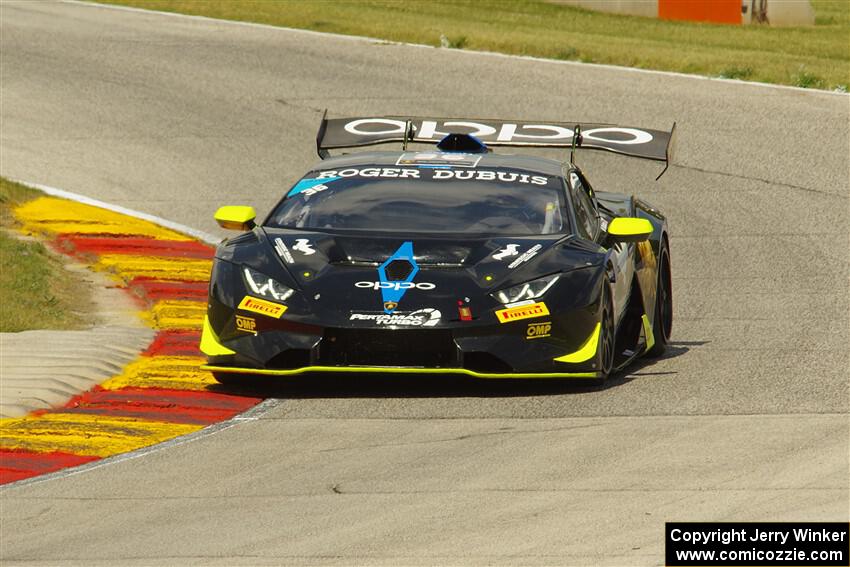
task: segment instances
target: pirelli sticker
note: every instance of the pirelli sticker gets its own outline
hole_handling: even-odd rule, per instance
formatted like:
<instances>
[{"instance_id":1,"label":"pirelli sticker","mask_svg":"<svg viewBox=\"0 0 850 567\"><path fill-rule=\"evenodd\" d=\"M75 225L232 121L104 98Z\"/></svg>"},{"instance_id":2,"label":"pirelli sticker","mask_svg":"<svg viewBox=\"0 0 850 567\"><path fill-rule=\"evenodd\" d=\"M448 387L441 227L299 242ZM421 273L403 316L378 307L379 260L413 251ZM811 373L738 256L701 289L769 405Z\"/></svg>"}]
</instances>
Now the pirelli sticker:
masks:
<instances>
[{"instance_id":1,"label":"pirelli sticker","mask_svg":"<svg viewBox=\"0 0 850 567\"><path fill-rule=\"evenodd\" d=\"M530 304L513 307L496 311L495 313L500 323L507 323L519 320L544 316L549 315L549 311L544 301Z\"/></svg>"},{"instance_id":2,"label":"pirelli sticker","mask_svg":"<svg viewBox=\"0 0 850 567\"><path fill-rule=\"evenodd\" d=\"M245 296L238 306L239 309L253 312L274 318L279 319L287 309L287 306L279 304L253 297Z\"/></svg>"}]
</instances>

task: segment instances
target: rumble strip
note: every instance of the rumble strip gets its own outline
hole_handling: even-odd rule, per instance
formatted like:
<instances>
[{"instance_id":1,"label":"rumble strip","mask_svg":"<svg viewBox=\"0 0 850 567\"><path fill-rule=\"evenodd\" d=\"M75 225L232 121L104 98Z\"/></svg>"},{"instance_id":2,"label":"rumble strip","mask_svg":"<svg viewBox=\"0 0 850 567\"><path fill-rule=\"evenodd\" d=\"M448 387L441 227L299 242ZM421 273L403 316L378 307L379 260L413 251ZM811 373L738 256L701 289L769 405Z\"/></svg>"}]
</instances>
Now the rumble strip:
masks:
<instances>
[{"instance_id":1,"label":"rumble strip","mask_svg":"<svg viewBox=\"0 0 850 567\"><path fill-rule=\"evenodd\" d=\"M123 370L92 389L75 396L62 407L36 411L25 416L0 420L0 484L13 482L135 450L201 430L208 425L227 420L259 403L261 399L224 393L209 373L198 369L205 360L197 348L206 305L206 290L214 248L198 239L150 221L92 205L46 195L16 208L14 214L22 225L23 232L41 237L58 250L108 275L139 303L139 316L157 331L149 347Z\"/></svg>"}]
</instances>

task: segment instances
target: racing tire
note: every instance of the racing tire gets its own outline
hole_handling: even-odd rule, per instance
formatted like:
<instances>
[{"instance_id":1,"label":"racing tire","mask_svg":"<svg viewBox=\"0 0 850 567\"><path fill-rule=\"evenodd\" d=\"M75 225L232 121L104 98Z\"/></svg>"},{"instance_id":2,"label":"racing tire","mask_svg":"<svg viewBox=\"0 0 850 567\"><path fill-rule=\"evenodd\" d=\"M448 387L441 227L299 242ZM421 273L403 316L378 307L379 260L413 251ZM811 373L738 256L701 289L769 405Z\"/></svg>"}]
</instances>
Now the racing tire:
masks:
<instances>
[{"instance_id":1,"label":"racing tire","mask_svg":"<svg viewBox=\"0 0 850 567\"><path fill-rule=\"evenodd\" d=\"M665 352L671 337L673 317L673 307L671 273L669 246L666 239L663 237L658 262L658 284L657 282L655 316L652 329L655 341L653 347L647 351L646 357L659 357Z\"/></svg>"},{"instance_id":2,"label":"racing tire","mask_svg":"<svg viewBox=\"0 0 850 567\"><path fill-rule=\"evenodd\" d=\"M611 296L610 286L606 283L603 288L602 299L602 308L601 325L599 341L599 371L601 375L597 383L603 383L608 377L612 371L615 353L615 332L614 323L613 304Z\"/></svg>"}]
</instances>

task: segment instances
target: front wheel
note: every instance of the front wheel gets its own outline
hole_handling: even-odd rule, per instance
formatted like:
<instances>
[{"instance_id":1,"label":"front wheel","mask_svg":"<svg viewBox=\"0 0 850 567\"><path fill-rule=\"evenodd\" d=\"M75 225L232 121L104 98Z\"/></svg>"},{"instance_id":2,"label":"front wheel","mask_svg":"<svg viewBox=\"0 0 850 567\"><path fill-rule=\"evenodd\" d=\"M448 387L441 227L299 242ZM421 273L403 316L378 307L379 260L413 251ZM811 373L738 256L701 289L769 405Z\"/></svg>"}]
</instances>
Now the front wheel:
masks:
<instances>
[{"instance_id":1,"label":"front wheel","mask_svg":"<svg viewBox=\"0 0 850 567\"><path fill-rule=\"evenodd\" d=\"M655 317L652 329L655 341L654 345L646 354L650 357L658 357L664 353L670 340L672 330L673 312L672 287L669 246L666 239L663 238L659 255L658 268L658 281L656 293L656 302Z\"/></svg>"},{"instance_id":2,"label":"front wheel","mask_svg":"<svg viewBox=\"0 0 850 567\"><path fill-rule=\"evenodd\" d=\"M613 305L610 288L606 283L603 289L602 300L602 315L600 323L601 325L599 341L599 371L601 375L599 381L604 382L612 371L615 351L615 337Z\"/></svg>"}]
</instances>

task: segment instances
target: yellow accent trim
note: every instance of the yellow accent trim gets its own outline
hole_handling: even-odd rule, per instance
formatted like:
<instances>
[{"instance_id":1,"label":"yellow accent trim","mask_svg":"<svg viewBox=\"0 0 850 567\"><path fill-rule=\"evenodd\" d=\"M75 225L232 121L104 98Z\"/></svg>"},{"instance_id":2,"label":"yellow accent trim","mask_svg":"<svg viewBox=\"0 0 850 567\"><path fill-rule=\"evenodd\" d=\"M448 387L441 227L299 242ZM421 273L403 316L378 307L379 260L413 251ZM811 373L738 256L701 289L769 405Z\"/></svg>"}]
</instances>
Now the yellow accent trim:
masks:
<instances>
[{"instance_id":1,"label":"yellow accent trim","mask_svg":"<svg viewBox=\"0 0 850 567\"><path fill-rule=\"evenodd\" d=\"M105 457L137 449L200 430L204 426L151 421L146 419L78 413L53 412L35 416L1 420L0 425L0 444L3 448L42 452L60 451L82 455Z\"/></svg>"},{"instance_id":2,"label":"yellow accent trim","mask_svg":"<svg viewBox=\"0 0 850 567\"><path fill-rule=\"evenodd\" d=\"M529 318L533 318L545 316L550 314L549 310L544 302L535 303L508 308L496 311L495 313L500 323L507 323Z\"/></svg>"},{"instance_id":3,"label":"yellow accent trim","mask_svg":"<svg viewBox=\"0 0 850 567\"><path fill-rule=\"evenodd\" d=\"M646 351L649 351L653 347L655 343L653 331L647 315L642 315L642 319L646 342Z\"/></svg>"},{"instance_id":4,"label":"yellow accent trim","mask_svg":"<svg viewBox=\"0 0 850 567\"><path fill-rule=\"evenodd\" d=\"M537 378L600 378L599 373L593 372L571 373L503 373L499 374L481 373L462 368L437 368L433 369L423 368L388 367L370 367L366 366L348 367L312 366L288 370L277 370L225 367L210 365L202 365L201 370L225 373L266 375L273 376L287 376L313 372L344 373L387 373L410 374L462 374L477 378L500 379Z\"/></svg>"},{"instance_id":5,"label":"yellow accent trim","mask_svg":"<svg viewBox=\"0 0 850 567\"><path fill-rule=\"evenodd\" d=\"M251 229L256 213L253 207L247 206L222 206L216 212L214 216L216 221L222 228L229 229L246 231Z\"/></svg>"},{"instance_id":6,"label":"yellow accent trim","mask_svg":"<svg viewBox=\"0 0 850 567\"><path fill-rule=\"evenodd\" d=\"M601 330L601 323L597 323L591 334L585 342L577 351L554 359L555 361L569 363L578 363L585 362L590 359L596 354Z\"/></svg>"},{"instance_id":7,"label":"yellow accent trim","mask_svg":"<svg viewBox=\"0 0 850 567\"><path fill-rule=\"evenodd\" d=\"M609 224L607 230L608 234L616 238L625 238L634 241L645 240L653 233L653 225L648 219L642 218L619 217L612 220Z\"/></svg>"},{"instance_id":8,"label":"yellow accent trim","mask_svg":"<svg viewBox=\"0 0 850 567\"><path fill-rule=\"evenodd\" d=\"M222 345L212 328L209 321L208 316L204 316L203 328L200 343L200 350L205 354L209 356L213 356L234 354L236 352Z\"/></svg>"},{"instance_id":9,"label":"yellow accent trim","mask_svg":"<svg viewBox=\"0 0 850 567\"><path fill-rule=\"evenodd\" d=\"M278 319L283 315L288 308L287 306L249 296L245 296L237 307L240 309L253 312L270 317Z\"/></svg>"}]
</instances>

